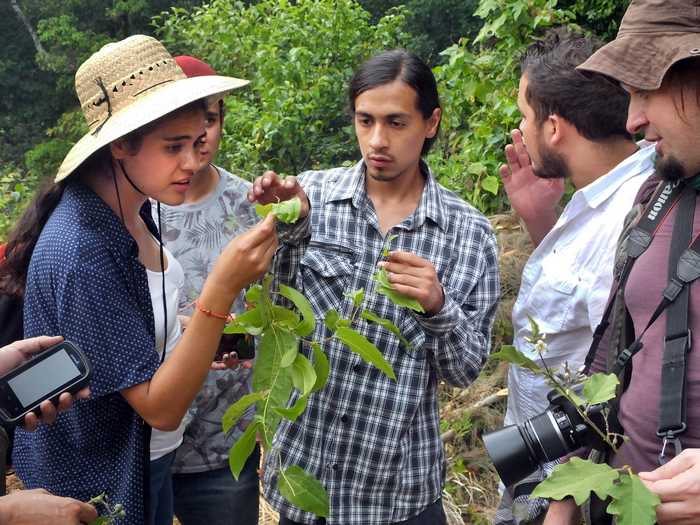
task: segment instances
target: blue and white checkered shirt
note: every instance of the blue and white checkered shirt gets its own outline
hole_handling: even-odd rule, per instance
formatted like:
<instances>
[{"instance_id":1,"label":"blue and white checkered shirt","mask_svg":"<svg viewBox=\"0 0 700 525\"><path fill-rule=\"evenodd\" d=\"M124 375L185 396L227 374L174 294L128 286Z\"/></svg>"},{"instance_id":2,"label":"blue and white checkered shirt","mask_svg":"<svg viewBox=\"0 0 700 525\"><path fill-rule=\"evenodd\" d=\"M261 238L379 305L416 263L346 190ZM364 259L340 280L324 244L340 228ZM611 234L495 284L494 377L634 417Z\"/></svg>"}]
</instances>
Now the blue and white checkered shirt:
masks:
<instances>
[{"instance_id":1,"label":"blue and white checkered shirt","mask_svg":"<svg viewBox=\"0 0 700 525\"><path fill-rule=\"evenodd\" d=\"M327 387L310 396L306 411L293 423L283 419L272 446L281 454L269 454L264 479L266 497L276 509L294 521L314 524L316 517L291 505L278 493L275 475L278 457L282 468L296 464L321 481L331 497L328 524L359 525L395 523L416 515L440 497L445 474L444 455L440 437L437 380L466 387L476 378L489 352L490 332L499 294L496 240L487 218L437 183L424 163L421 168L427 180L416 211L386 234L398 235L389 248L413 253L433 263L445 293L444 307L437 315L423 316L397 306L374 291L373 276L385 242L373 204L366 194L364 163L352 167L304 173L299 177L312 206L310 216L285 233L275 261L275 277L302 291L311 302L318 320L313 338L318 341L330 335L322 321L327 311L334 308L348 318L353 304L343 293L363 288L367 291L363 307L395 323L414 348L407 350L397 338L379 326L361 320L355 327L378 347L396 372L397 381L391 380L335 339L323 345L331 363Z\"/></svg>"}]
</instances>

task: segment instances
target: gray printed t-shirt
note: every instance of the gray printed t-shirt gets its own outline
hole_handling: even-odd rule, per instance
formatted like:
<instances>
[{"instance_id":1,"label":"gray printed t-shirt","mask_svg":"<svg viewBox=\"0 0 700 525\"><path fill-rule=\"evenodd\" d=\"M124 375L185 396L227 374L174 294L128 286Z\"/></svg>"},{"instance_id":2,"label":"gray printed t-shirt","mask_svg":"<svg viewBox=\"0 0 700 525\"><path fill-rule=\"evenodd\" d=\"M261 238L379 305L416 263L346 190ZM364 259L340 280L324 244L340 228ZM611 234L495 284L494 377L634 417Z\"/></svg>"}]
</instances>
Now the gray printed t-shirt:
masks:
<instances>
[{"instance_id":1,"label":"gray printed t-shirt","mask_svg":"<svg viewBox=\"0 0 700 525\"><path fill-rule=\"evenodd\" d=\"M254 208L247 200L246 196L251 184L217 167L220 177L219 183L215 191L205 199L198 202L173 207L161 204L161 216L164 242L184 268L185 282L180 301L180 314L191 315L193 311L192 302L198 297L204 283L218 256L231 239L243 232L258 221ZM252 412L245 415L227 437L222 433L221 419L227 408L250 391L250 370L238 370L210 371L203 386L191 406L186 417L188 421L182 445L178 448L173 468L175 473L196 473L226 467L228 463L228 451L252 419ZM232 312L244 311L243 297L239 296L233 304ZM154 221L158 222L156 206L152 206Z\"/></svg>"}]
</instances>

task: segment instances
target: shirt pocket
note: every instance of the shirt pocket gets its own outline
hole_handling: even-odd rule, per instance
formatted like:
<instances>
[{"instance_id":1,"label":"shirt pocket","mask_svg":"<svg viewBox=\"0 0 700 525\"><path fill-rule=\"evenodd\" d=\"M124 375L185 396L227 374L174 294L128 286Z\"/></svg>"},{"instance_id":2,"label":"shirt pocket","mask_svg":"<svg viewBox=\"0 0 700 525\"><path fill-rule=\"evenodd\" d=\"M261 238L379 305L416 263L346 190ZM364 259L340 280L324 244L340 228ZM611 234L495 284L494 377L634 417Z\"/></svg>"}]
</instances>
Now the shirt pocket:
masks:
<instances>
[{"instance_id":1,"label":"shirt pocket","mask_svg":"<svg viewBox=\"0 0 700 525\"><path fill-rule=\"evenodd\" d=\"M312 241L303 255L300 262L300 268L305 295L312 305L317 317L322 319L328 310L335 309L339 311L345 293L350 292L349 288L356 255L350 250L339 245L316 241Z\"/></svg>"},{"instance_id":2,"label":"shirt pocket","mask_svg":"<svg viewBox=\"0 0 700 525\"><path fill-rule=\"evenodd\" d=\"M580 284L575 267L565 261L548 258L542 261L542 272L531 292L530 307L530 315L538 324L541 331L545 333L554 333L580 327L582 319L577 319L575 304L577 300Z\"/></svg>"}]
</instances>

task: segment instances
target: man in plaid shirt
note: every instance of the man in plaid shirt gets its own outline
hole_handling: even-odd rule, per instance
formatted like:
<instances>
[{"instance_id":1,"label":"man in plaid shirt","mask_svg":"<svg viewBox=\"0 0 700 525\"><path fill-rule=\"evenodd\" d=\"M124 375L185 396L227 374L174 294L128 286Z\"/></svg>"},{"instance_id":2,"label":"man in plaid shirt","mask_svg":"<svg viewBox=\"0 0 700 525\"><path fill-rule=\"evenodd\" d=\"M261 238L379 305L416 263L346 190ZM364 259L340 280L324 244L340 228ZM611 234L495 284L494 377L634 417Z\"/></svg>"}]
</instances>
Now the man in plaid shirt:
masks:
<instances>
[{"instance_id":1,"label":"man in plaid shirt","mask_svg":"<svg viewBox=\"0 0 700 525\"><path fill-rule=\"evenodd\" d=\"M269 454L264 479L265 496L281 514L280 525L326 523L348 525L388 524L437 525L447 523L440 500L446 469L439 427L438 380L466 388L477 376L489 352L491 326L499 293L496 241L487 218L438 184L423 159L437 133L441 114L436 83L430 69L418 58L402 50L384 52L361 65L350 82L349 95L356 133L363 159L353 167L309 172L282 180L269 171L255 182L248 199L265 203L300 196L303 220L291 226L280 225L283 241L276 257L275 277L304 292L320 321L331 308L348 318L353 302L343 294L353 290L366 289L363 307L393 322L410 343L409 349L382 327L362 321L355 327L380 349L397 374L394 382L334 339L324 345L331 366L327 387L309 397L307 409L295 422L282 421L272 446L281 454ZM330 496L330 514L326 521L292 506L278 493L275 472L294 463L321 481ZM376 292L372 277L379 264L387 268L393 288L423 305L424 315L399 306ZM320 341L330 333L321 321L312 337ZM388 259L381 254L387 237L395 235Z\"/></svg>"}]
</instances>

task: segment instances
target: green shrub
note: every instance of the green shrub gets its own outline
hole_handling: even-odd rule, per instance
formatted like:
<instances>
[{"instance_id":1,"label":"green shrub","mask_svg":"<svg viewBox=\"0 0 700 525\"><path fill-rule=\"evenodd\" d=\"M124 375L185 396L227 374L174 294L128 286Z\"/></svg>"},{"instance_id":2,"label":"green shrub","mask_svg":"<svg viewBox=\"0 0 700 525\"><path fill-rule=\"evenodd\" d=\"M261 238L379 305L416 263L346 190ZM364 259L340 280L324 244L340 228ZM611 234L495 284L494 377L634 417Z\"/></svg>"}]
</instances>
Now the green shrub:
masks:
<instances>
[{"instance_id":1,"label":"green shrub","mask_svg":"<svg viewBox=\"0 0 700 525\"><path fill-rule=\"evenodd\" d=\"M159 34L171 51L194 55L207 61L221 74L247 78L252 84L226 99L227 114L226 133L218 160L223 166L249 178L259 175L266 169L273 169L281 173L294 174L307 169L327 167L358 158L356 143L347 112L345 89L354 68L365 59L382 50L405 45L409 36L402 31L406 15L403 9L394 9L373 25L369 13L353 0L300 0L296 2L268 0L249 6L233 0L215 0L209 4L190 12L175 8L155 19Z\"/></svg>"},{"instance_id":2,"label":"green shrub","mask_svg":"<svg viewBox=\"0 0 700 525\"><path fill-rule=\"evenodd\" d=\"M3 166L0 170L0 242L5 242L8 233L32 197L35 187L32 181L27 181L26 175L21 172L16 166L10 164Z\"/></svg>"},{"instance_id":3,"label":"green shrub","mask_svg":"<svg viewBox=\"0 0 700 525\"><path fill-rule=\"evenodd\" d=\"M549 27L568 22L572 17L571 13L555 9L556 0L482 0L475 14L486 21L472 45L464 41L443 51L446 63L434 69L439 86L444 110L440 140L429 157L429 162L439 181L487 214L502 212L509 208L498 175L498 168L504 161L503 149L509 138L509 131L517 126L520 118L517 106L517 86L520 75L519 58L526 46Z\"/></svg>"}]
</instances>

